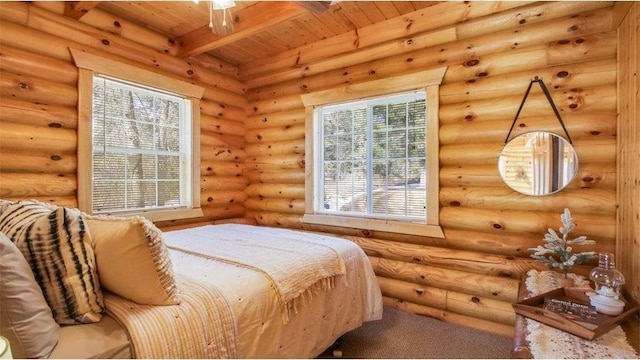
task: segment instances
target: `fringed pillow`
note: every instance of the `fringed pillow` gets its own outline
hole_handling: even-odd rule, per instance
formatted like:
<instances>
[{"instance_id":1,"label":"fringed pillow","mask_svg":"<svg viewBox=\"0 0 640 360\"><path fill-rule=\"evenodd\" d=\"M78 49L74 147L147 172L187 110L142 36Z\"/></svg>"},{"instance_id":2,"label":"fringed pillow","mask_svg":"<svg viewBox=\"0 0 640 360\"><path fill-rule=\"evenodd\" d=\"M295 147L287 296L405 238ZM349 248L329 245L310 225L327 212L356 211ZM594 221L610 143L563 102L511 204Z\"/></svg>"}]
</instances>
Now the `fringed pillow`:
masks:
<instances>
[{"instance_id":1,"label":"fringed pillow","mask_svg":"<svg viewBox=\"0 0 640 360\"><path fill-rule=\"evenodd\" d=\"M139 304L152 305L174 305L180 303L170 257L160 230L150 220L140 217L119 218L110 216L92 216L84 214L93 238L98 273L102 287L116 294Z\"/></svg>"},{"instance_id":2,"label":"fringed pillow","mask_svg":"<svg viewBox=\"0 0 640 360\"><path fill-rule=\"evenodd\" d=\"M64 324L92 323L100 321L104 310L102 294L99 283L91 237L79 210L60 207L32 201L20 201L5 208L0 217L0 231L4 232L18 247L30 266L57 323Z\"/></svg>"}]
</instances>

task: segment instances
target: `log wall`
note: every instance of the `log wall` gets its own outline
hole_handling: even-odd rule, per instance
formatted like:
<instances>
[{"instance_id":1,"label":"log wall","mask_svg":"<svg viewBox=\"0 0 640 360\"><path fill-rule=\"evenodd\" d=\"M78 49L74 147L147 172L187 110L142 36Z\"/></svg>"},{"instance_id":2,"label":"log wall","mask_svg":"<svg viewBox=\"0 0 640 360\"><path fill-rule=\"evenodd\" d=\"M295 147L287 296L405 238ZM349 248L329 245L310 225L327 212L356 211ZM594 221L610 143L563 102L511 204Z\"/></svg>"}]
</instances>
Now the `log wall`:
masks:
<instances>
[{"instance_id":1,"label":"log wall","mask_svg":"<svg viewBox=\"0 0 640 360\"><path fill-rule=\"evenodd\" d=\"M617 267L625 276L629 294L636 302L640 302L640 249L640 88L638 72L640 68L640 6L636 1L631 4L619 4L615 10L614 25L618 17L622 22L618 29L618 42L625 45L618 48L618 91L619 95L618 110L618 151L617 155L618 167L618 196L617 247L616 251Z\"/></svg>"},{"instance_id":2,"label":"log wall","mask_svg":"<svg viewBox=\"0 0 640 360\"><path fill-rule=\"evenodd\" d=\"M12 200L25 199L37 199L67 206L77 206L77 172L87 170L77 168L77 85L78 71L70 56L69 47L80 49L89 48L107 55L117 56L142 68L185 80L206 88L201 104L201 161L199 165L201 177L201 201L204 217L157 224L165 229L207 223L225 219L241 217L246 213L243 204L246 197L243 191L249 181L243 174L245 119L244 109L246 105L244 85L237 78L237 68L231 72L231 65L218 66L223 72L213 71L206 58L189 62L171 55L176 47L174 40L151 33L146 29L121 19L109 17L97 10L80 22L63 16L64 2L33 3L19 2L4 2L0 18L0 158L0 198ZM114 21L119 22L120 26L113 26Z\"/></svg>"},{"instance_id":3,"label":"log wall","mask_svg":"<svg viewBox=\"0 0 640 360\"><path fill-rule=\"evenodd\" d=\"M248 220L264 225L333 233L358 243L370 256L387 305L508 336L513 334L514 315L511 304L516 301L519 278L530 268L545 269L530 258L527 249L539 245L548 228L558 229L563 208L569 207L578 226L574 235L586 235L598 243L580 250L616 251L616 119L617 35L612 23L613 2L492 3L488 8L484 2L446 2L428 8L429 16L409 16L410 25L397 19L383 27L377 24L343 36L345 41L326 40L239 68L247 87L246 171L250 184L245 191ZM303 145L305 113L300 94L444 66L448 67L440 91L440 221L446 238L442 239L302 223L305 202ZM535 197L518 194L505 185L498 175L497 160L510 126L530 80L539 75L551 91L578 152L580 172L567 189L550 196ZM565 135L540 90L532 91L513 135L526 131L544 129ZM585 274L593 265L576 266L576 271ZM438 17L432 13L459 15Z\"/></svg>"}]
</instances>

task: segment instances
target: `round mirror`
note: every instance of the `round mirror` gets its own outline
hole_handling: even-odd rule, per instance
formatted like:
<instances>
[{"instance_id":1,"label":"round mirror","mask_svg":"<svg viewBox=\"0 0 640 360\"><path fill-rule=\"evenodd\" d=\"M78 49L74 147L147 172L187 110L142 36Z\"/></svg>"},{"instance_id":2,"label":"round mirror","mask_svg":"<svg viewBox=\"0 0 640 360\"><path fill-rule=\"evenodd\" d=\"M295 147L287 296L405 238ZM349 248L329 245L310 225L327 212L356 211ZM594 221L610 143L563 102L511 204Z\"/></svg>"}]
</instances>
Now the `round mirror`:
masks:
<instances>
[{"instance_id":1,"label":"round mirror","mask_svg":"<svg viewBox=\"0 0 640 360\"><path fill-rule=\"evenodd\" d=\"M500 156L498 165L500 174L504 182L514 190L523 194L540 196L554 193L561 190L573 180L578 170L578 158L573 146L565 139L553 133L541 131L536 131L522 134L510 140L504 148Z\"/></svg>"}]
</instances>

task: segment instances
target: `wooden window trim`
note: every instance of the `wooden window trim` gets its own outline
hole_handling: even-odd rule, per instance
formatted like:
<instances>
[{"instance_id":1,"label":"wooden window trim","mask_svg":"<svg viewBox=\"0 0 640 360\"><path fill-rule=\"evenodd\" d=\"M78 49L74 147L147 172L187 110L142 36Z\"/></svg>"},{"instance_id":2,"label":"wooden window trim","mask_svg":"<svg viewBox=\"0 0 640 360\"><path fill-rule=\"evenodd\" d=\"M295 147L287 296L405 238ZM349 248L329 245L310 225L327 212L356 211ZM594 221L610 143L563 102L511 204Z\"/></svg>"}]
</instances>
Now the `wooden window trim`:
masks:
<instances>
[{"instance_id":1,"label":"wooden window trim","mask_svg":"<svg viewBox=\"0 0 640 360\"><path fill-rule=\"evenodd\" d=\"M374 230L444 238L444 234L439 223L439 138L438 134L439 126L438 116L439 110L439 88L447 68L441 68L433 69L345 86L301 95L306 111L305 134L305 214L302 221L307 223L369 229ZM427 169L435 169L427 172L427 216L425 224L399 221L319 214L315 213L316 204L314 171L315 167L315 152L314 115L316 106L414 90L425 89L427 96L427 151L426 162Z\"/></svg>"},{"instance_id":2,"label":"wooden window trim","mask_svg":"<svg viewBox=\"0 0 640 360\"><path fill-rule=\"evenodd\" d=\"M199 217L204 216L200 206L200 111L200 100L204 93L204 88L194 85L182 80L148 70L123 61L113 59L106 55L100 55L84 50L70 49L71 55L79 71L78 84L78 169L77 173L78 189L78 208L87 213L92 214L92 176L90 171L83 171L92 168L92 123L93 77L95 73L110 76L138 84L172 92L190 98L192 119L192 145L191 208L170 210L165 209L149 211L118 213L122 214L143 216L153 221L160 221Z\"/></svg>"}]
</instances>

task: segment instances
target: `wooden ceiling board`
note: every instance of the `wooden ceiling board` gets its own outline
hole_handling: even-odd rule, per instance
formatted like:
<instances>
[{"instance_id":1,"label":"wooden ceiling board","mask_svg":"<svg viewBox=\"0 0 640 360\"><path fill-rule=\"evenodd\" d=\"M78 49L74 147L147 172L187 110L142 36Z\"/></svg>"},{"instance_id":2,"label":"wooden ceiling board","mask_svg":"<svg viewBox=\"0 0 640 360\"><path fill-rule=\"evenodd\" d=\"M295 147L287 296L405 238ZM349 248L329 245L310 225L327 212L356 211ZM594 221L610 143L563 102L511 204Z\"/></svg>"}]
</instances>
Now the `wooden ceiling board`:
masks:
<instances>
[{"instance_id":1,"label":"wooden ceiling board","mask_svg":"<svg viewBox=\"0 0 640 360\"><path fill-rule=\"evenodd\" d=\"M341 9L341 13L347 18L358 28L367 26L373 24L366 15L360 8L357 2L341 2L339 4Z\"/></svg>"},{"instance_id":2,"label":"wooden ceiling board","mask_svg":"<svg viewBox=\"0 0 640 360\"><path fill-rule=\"evenodd\" d=\"M412 2L406 1L397 1L393 3L401 14L404 14L415 11L417 9L413 6Z\"/></svg>"},{"instance_id":3,"label":"wooden ceiling board","mask_svg":"<svg viewBox=\"0 0 640 360\"><path fill-rule=\"evenodd\" d=\"M369 20L371 23L375 23L387 20L387 18L379 9L375 4L375 1L364 1L356 3L360 9Z\"/></svg>"},{"instance_id":4,"label":"wooden ceiling board","mask_svg":"<svg viewBox=\"0 0 640 360\"><path fill-rule=\"evenodd\" d=\"M296 25L303 28L314 35L314 38L320 40L329 37L338 35L328 27L315 16L306 16L298 19L292 20Z\"/></svg>"},{"instance_id":5,"label":"wooden ceiling board","mask_svg":"<svg viewBox=\"0 0 640 360\"><path fill-rule=\"evenodd\" d=\"M395 17L400 15L400 13L396 7L394 6L393 2L387 1L376 1L375 4L378 8L384 15L387 19Z\"/></svg>"}]
</instances>

